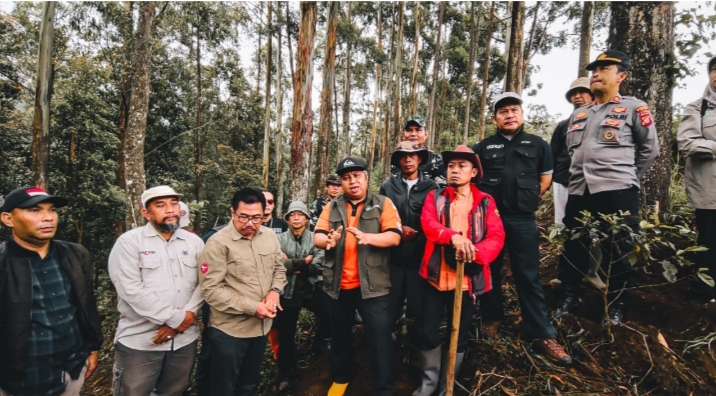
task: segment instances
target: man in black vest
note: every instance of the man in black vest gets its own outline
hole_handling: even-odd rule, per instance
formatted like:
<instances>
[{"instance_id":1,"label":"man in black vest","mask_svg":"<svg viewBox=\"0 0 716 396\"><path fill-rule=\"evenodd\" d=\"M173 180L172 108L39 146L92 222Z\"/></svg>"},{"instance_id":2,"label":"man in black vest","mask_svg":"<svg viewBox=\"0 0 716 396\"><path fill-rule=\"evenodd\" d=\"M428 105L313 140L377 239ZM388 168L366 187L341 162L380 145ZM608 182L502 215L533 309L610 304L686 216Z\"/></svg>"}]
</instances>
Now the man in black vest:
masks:
<instances>
[{"instance_id":1,"label":"man in black vest","mask_svg":"<svg viewBox=\"0 0 716 396\"><path fill-rule=\"evenodd\" d=\"M518 293L527 341L534 341L534 347L551 360L561 365L569 365L572 361L555 339L555 330L547 315L547 309L539 274L539 235L535 216L541 196L550 187L553 168L550 146L544 139L527 133L523 129L522 99L517 93L507 92L495 98L493 121L497 127L497 133L476 144L473 149L479 157L484 169L484 176L479 183L479 189L490 194L494 197L501 215L506 235L506 244L510 254L511 267ZM484 332L491 336L496 335L499 324L505 319L501 291L501 272L504 250L491 265L494 290L480 297L483 311Z\"/></svg>"}]
</instances>

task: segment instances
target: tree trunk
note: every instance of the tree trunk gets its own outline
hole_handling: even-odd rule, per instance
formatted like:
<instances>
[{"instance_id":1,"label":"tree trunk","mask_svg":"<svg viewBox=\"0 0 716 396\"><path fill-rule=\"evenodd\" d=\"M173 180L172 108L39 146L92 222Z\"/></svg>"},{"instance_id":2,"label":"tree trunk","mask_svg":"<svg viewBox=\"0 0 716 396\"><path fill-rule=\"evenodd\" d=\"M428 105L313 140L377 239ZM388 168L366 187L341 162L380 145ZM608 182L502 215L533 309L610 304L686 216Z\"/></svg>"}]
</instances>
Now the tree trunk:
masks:
<instances>
[{"instance_id":1,"label":"tree trunk","mask_svg":"<svg viewBox=\"0 0 716 396\"><path fill-rule=\"evenodd\" d=\"M467 144L469 132L470 108L474 69L477 37L477 29L475 20L477 17L475 13L475 2L471 3L470 30L469 57L469 61L467 81L464 127L462 143Z\"/></svg>"},{"instance_id":2,"label":"tree trunk","mask_svg":"<svg viewBox=\"0 0 716 396\"><path fill-rule=\"evenodd\" d=\"M313 188L314 192L314 197L319 198L323 193L323 188L329 172L329 165L330 141L333 118L333 90L335 83L335 66L336 50L338 9L339 5L336 1L328 3L328 17L323 68L323 83L321 95L321 109L319 130L317 143L316 160L317 171L314 178Z\"/></svg>"},{"instance_id":3,"label":"tree trunk","mask_svg":"<svg viewBox=\"0 0 716 396\"><path fill-rule=\"evenodd\" d=\"M266 61L265 95L264 124L263 162L263 173L262 177L263 181L263 188L268 190L270 155L271 115L270 101L271 93L271 72L272 50L272 2L267 2L267 22L268 30L267 34L268 38L268 43Z\"/></svg>"},{"instance_id":4,"label":"tree trunk","mask_svg":"<svg viewBox=\"0 0 716 396\"><path fill-rule=\"evenodd\" d=\"M482 88L479 123L478 129L479 137L479 141L484 139L486 116L486 104L489 74L490 52L493 29L493 25L495 13L495 2L492 2L490 9L490 16L487 29L487 34L485 52L485 56L483 65L482 84Z\"/></svg>"},{"instance_id":5,"label":"tree trunk","mask_svg":"<svg viewBox=\"0 0 716 396\"><path fill-rule=\"evenodd\" d=\"M52 53L53 47L54 22L56 2L44 2L40 27L40 37L36 83L35 107L34 111L32 152L33 156L33 182L36 186L47 189L48 185L49 155L50 149L50 102L52 93L53 81Z\"/></svg>"},{"instance_id":6,"label":"tree trunk","mask_svg":"<svg viewBox=\"0 0 716 396\"><path fill-rule=\"evenodd\" d=\"M511 28L509 46L509 53L506 76L506 91L521 94L522 80L521 82L522 58L522 44L525 6L524 2L520 1L512 3L513 8L512 13Z\"/></svg>"},{"instance_id":7,"label":"tree trunk","mask_svg":"<svg viewBox=\"0 0 716 396\"><path fill-rule=\"evenodd\" d=\"M607 47L627 54L631 61L630 74L622 84L620 91L624 95L633 96L646 102L650 108L658 136L660 155L644 179L641 190L643 202L650 205L659 202L660 208L670 208L669 183L672 170L672 95L675 84L674 29L674 21L675 7L673 2L612 2L610 27Z\"/></svg>"},{"instance_id":8,"label":"tree trunk","mask_svg":"<svg viewBox=\"0 0 716 396\"><path fill-rule=\"evenodd\" d=\"M202 85L201 76L201 39L199 27L196 27L197 46L196 50L197 84L196 137L196 146L195 183L195 198L198 203L201 199L201 173L202 155L201 124ZM194 231L198 234L200 233L201 219L201 211L198 211L194 223Z\"/></svg>"},{"instance_id":9,"label":"tree trunk","mask_svg":"<svg viewBox=\"0 0 716 396\"><path fill-rule=\"evenodd\" d=\"M401 139L402 132L401 127L402 110L401 101L402 63L402 49L404 25L404 16L405 2L398 2L398 33L396 42L395 61L395 80L394 117L394 128L393 143L397 144ZM387 142L391 143L390 140Z\"/></svg>"},{"instance_id":10,"label":"tree trunk","mask_svg":"<svg viewBox=\"0 0 716 396\"><path fill-rule=\"evenodd\" d=\"M286 22L287 42L289 54L289 64L291 75L292 86L293 86L295 77L293 50L292 49L292 42L290 32L290 21L289 2L286 2L285 14L286 18Z\"/></svg>"},{"instance_id":11,"label":"tree trunk","mask_svg":"<svg viewBox=\"0 0 716 396\"><path fill-rule=\"evenodd\" d=\"M257 28L258 39L258 43L256 55L257 59L256 61L257 63L256 86L256 94L259 95L260 93L261 71L262 64L261 59L262 36L261 34L260 27ZM263 7L263 3L260 2L258 5L261 10Z\"/></svg>"},{"instance_id":12,"label":"tree trunk","mask_svg":"<svg viewBox=\"0 0 716 396\"><path fill-rule=\"evenodd\" d=\"M277 59L276 93L277 95L277 118L274 141L275 147L275 167L278 177L278 183L275 208L277 217L282 217L282 211L284 196L284 178L285 170L283 164L283 119L282 117L283 95L284 88L282 79L283 75L282 50L282 37L281 30L278 28ZM280 3L278 3L276 10L277 19L280 12Z\"/></svg>"},{"instance_id":13,"label":"tree trunk","mask_svg":"<svg viewBox=\"0 0 716 396\"><path fill-rule=\"evenodd\" d=\"M343 116L343 135L340 143L343 149L338 151L342 153L340 157L343 158L351 155L350 124L350 94L351 86L350 82L352 41L348 40L346 44L344 83L342 114ZM351 23L351 13L352 3L349 1L346 19L350 25Z\"/></svg>"},{"instance_id":14,"label":"tree trunk","mask_svg":"<svg viewBox=\"0 0 716 396\"><path fill-rule=\"evenodd\" d=\"M125 151L125 172L126 188L125 192L127 208L126 213L126 224L128 229L134 229L143 223L141 212L141 195L146 186L146 180L144 166L144 142L146 134L147 119L150 90L150 70L152 50L152 28L155 17L155 2L141 2L139 6L139 22L135 34L132 62L134 73L131 85L132 96L130 102Z\"/></svg>"},{"instance_id":15,"label":"tree trunk","mask_svg":"<svg viewBox=\"0 0 716 396\"><path fill-rule=\"evenodd\" d=\"M540 2L536 2L533 9L533 20L528 41L526 48L523 48L523 58L521 66L520 87L520 93L524 88L526 79L527 69L532 56L532 50L534 43L538 21L538 17L540 8Z\"/></svg>"},{"instance_id":16,"label":"tree trunk","mask_svg":"<svg viewBox=\"0 0 716 396\"><path fill-rule=\"evenodd\" d=\"M313 126L312 119L313 113L311 99L311 95L313 80L313 70L314 46L317 16L317 7L316 2L301 2L301 20L299 30L299 35L296 64L296 73L294 85L294 98L292 124L291 155L291 162L292 178L290 188L290 199L307 202L309 193L309 171Z\"/></svg>"},{"instance_id":17,"label":"tree trunk","mask_svg":"<svg viewBox=\"0 0 716 396\"><path fill-rule=\"evenodd\" d=\"M590 61L590 53L592 42L592 38L594 15L594 2L586 1L583 4L583 10L581 22L580 48L579 55L578 77L588 77L589 72L585 68Z\"/></svg>"},{"instance_id":18,"label":"tree trunk","mask_svg":"<svg viewBox=\"0 0 716 396\"><path fill-rule=\"evenodd\" d=\"M504 38L505 48L504 52L509 59L510 45L511 35L512 21L512 17L514 2L507 2L506 7L506 17L501 21L504 21ZM508 81L506 77L504 83L503 91L508 91Z\"/></svg>"},{"instance_id":19,"label":"tree trunk","mask_svg":"<svg viewBox=\"0 0 716 396\"><path fill-rule=\"evenodd\" d=\"M431 85L431 90L428 108L428 113L426 123L430 126L428 140L428 147L433 147L435 140L435 132L433 127L435 124L435 108L436 110L435 100L437 89L437 85L439 70L441 36L444 14L445 3L441 1L439 8L439 16L435 55L433 63L433 75Z\"/></svg>"},{"instance_id":20,"label":"tree trunk","mask_svg":"<svg viewBox=\"0 0 716 396\"><path fill-rule=\"evenodd\" d=\"M421 9L420 2L416 2L415 7L416 13L415 17L416 27L415 35L414 58L413 70L411 86L410 103L410 115L415 115L417 107L417 79L419 60L419 45L420 33L421 13Z\"/></svg>"},{"instance_id":21,"label":"tree trunk","mask_svg":"<svg viewBox=\"0 0 716 396\"><path fill-rule=\"evenodd\" d=\"M371 138L368 168L369 166L369 175L372 176L375 156L375 146L376 140L378 119L377 117L379 104L381 97L381 71L382 66L380 63L376 63L375 82L375 91L373 107L373 119L371 133ZM378 51L382 53L382 25L381 4L379 0L377 4L378 13L377 20L377 41Z\"/></svg>"},{"instance_id":22,"label":"tree trunk","mask_svg":"<svg viewBox=\"0 0 716 396\"><path fill-rule=\"evenodd\" d=\"M382 179L387 179L390 169L389 156L390 146L389 142L391 105L393 96L393 72L395 69L395 38L396 16L395 3L393 3L393 8L390 38L390 46L389 57L390 61L387 76L387 84L385 105L384 124L381 147L383 168L383 172Z\"/></svg>"}]
</instances>

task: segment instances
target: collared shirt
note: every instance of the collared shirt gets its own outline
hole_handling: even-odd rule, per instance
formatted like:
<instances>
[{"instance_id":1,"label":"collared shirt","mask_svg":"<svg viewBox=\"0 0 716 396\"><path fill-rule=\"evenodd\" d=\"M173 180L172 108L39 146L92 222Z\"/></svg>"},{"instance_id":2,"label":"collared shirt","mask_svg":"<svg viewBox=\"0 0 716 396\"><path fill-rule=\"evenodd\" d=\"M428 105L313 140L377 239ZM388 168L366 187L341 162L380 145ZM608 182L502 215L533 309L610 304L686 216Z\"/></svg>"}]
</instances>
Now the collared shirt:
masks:
<instances>
[{"instance_id":1,"label":"collared shirt","mask_svg":"<svg viewBox=\"0 0 716 396\"><path fill-rule=\"evenodd\" d=\"M466 236L468 235L469 227L468 221L470 212L474 204L474 198L470 190L461 194L456 191L454 200L450 205L450 229L457 231ZM456 286L456 270L448 265L443 257L441 262L439 282L429 282L440 291L445 291L454 290ZM462 290L468 290L468 277L463 277Z\"/></svg>"},{"instance_id":2,"label":"collared shirt","mask_svg":"<svg viewBox=\"0 0 716 396\"><path fill-rule=\"evenodd\" d=\"M119 322L115 337L115 342L121 342L124 346L138 350L166 351L178 349L191 343L198 338L199 330L196 322L182 334L177 334L172 341L157 345L151 343L159 326L165 324L174 329L180 326L184 319L187 311L197 312L203 301L201 291L198 285L197 256L204 246L203 242L198 236L182 229L176 230L168 241L163 238L151 224L127 232L119 237L110 254L108 262L109 275L117 291L118 299Z\"/></svg>"},{"instance_id":3,"label":"collared shirt","mask_svg":"<svg viewBox=\"0 0 716 396\"><path fill-rule=\"evenodd\" d=\"M583 195L587 188L591 193L640 187L640 182L659 154L658 140L649 107L642 101L635 98L617 94L609 102L598 105L592 103L575 110L570 119L570 125L567 134L567 144L571 158L569 186L569 195Z\"/></svg>"},{"instance_id":4,"label":"collared shirt","mask_svg":"<svg viewBox=\"0 0 716 396\"><path fill-rule=\"evenodd\" d=\"M69 278L60 265L56 250L51 243L49 252L43 259L35 252L27 252L30 262L32 282L32 302L30 335L28 339L28 353L26 370L15 396L31 396L55 395L63 392L65 387L64 380L66 371L76 373L78 368L84 364L89 351L83 351L83 340L76 316L77 309L71 301L72 292Z\"/></svg>"},{"instance_id":5,"label":"collared shirt","mask_svg":"<svg viewBox=\"0 0 716 396\"><path fill-rule=\"evenodd\" d=\"M199 256L201 289L205 298L211 309L209 325L231 336L238 338L250 338L267 335L273 320L259 318L255 315L258 304L268 295L272 288L283 290L286 283L286 270L284 266L279 242L274 230L261 226L251 239L244 237L231 222L227 227L222 229L212 236Z\"/></svg>"}]
</instances>

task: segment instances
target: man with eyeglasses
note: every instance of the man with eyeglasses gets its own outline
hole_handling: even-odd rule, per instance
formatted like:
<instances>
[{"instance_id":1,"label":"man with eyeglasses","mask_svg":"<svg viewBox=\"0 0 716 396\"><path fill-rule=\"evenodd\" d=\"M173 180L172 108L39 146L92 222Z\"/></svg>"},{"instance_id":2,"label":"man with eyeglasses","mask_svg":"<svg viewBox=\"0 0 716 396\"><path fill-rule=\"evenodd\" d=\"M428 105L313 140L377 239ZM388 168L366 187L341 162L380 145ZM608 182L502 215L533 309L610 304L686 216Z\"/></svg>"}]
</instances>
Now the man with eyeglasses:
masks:
<instances>
[{"instance_id":1,"label":"man with eyeglasses","mask_svg":"<svg viewBox=\"0 0 716 396\"><path fill-rule=\"evenodd\" d=\"M424 118L418 115L413 115L406 120L403 127L403 133L402 137L404 141L408 141L421 147L427 147L426 143L429 133L426 127L426 122ZM419 166L419 171L428 178L438 183L439 187L445 187L447 184L445 166L441 155L428 149L428 159ZM398 178L401 174L401 168L392 165L391 173Z\"/></svg>"},{"instance_id":2,"label":"man with eyeglasses","mask_svg":"<svg viewBox=\"0 0 716 396\"><path fill-rule=\"evenodd\" d=\"M288 223L282 219L277 217L272 214L275 208L275 202L273 194L269 190L264 190L263 194L265 197L266 205L265 210L263 216L262 225L266 227L270 228L278 235L288 231L289 227Z\"/></svg>"},{"instance_id":3,"label":"man with eyeglasses","mask_svg":"<svg viewBox=\"0 0 716 396\"><path fill-rule=\"evenodd\" d=\"M213 235L199 257L199 278L204 297L210 308L210 319L206 342L210 347L208 374L208 394L219 396L252 395L261 375L261 365L269 331L276 313L281 310L280 297L286 284L286 270L279 242L274 231L261 225L266 207L266 198L260 189L248 187L238 191L232 199L230 224Z\"/></svg>"}]
</instances>

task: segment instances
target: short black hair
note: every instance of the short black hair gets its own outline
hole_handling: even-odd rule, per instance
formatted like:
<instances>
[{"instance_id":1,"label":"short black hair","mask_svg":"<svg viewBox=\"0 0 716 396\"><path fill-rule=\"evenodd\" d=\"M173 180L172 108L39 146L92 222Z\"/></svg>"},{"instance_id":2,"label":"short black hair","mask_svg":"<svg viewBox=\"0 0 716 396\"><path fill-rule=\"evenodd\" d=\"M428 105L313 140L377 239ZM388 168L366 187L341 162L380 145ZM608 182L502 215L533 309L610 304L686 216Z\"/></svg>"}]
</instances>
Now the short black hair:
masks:
<instances>
[{"instance_id":1,"label":"short black hair","mask_svg":"<svg viewBox=\"0 0 716 396\"><path fill-rule=\"evenodd\" d=\"M248 204L254 204L258 202L261 203L262 209L263 211L266 207L266 200L262 190L254 187L244 187L235 193L232 199L231 205L233 210L237 210L240 202Z\"/></svg>"},{"instance_id":2,"label":"short black hair","mask_svg":"<svg viewBox=\"0 0 716 396\"><path fill-rule=\"evenodd\" d=\"M621 64L616 64L618 73L619 72L627 72L628 74L628 69L624 66Z\"/></svg>"}]
</instances>

